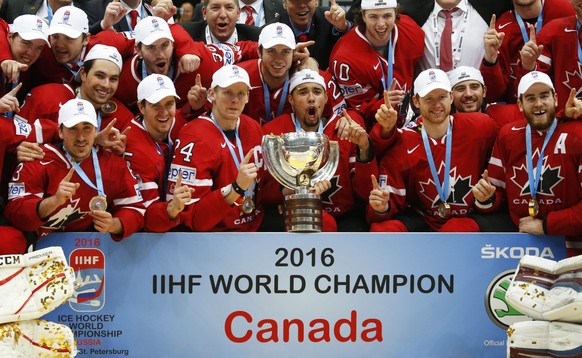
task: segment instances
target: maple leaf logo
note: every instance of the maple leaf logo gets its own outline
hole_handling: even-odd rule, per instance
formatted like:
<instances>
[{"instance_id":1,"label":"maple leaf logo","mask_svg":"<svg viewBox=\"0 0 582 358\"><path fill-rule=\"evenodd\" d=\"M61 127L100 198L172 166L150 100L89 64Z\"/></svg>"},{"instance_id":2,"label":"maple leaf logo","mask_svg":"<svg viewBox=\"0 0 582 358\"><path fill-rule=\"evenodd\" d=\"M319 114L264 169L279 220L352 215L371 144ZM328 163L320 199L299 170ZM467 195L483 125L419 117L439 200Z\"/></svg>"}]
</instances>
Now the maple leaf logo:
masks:
<instances>
[{"instance_id":1,"label":"maple leaf logo","mask_svg":"<svg viewBox=\"0 0 582 358\"><path fill-rule=\"evenodd\" d=\"M321 199L323 204L329 205L333 206L334 204L332 198L332 196L338 192L338 191L343 187L339 185L339 175L335 175L337 176L334 176L330 179L331 185L330 189L321 194Z\"/></svg>"},{"instance_id":2,"label":"maple leaf logo","mask_svg":"<svg viewBox=\"0 0 582 358\"><path fill-rule=\"evenodd\" d=\"M545 156L542 163L542 173L538 184L537 193L538 195L555 196L553 189L557 185L565 178L560 175L561 171L561 166L552 167L547 164L547 156ZM513 166L513 175L511 179L514 184L521 189L519 194L522 196L530 196L531 194L527 168L524 162L520 167ZM535 177L536 168L534 168L534 175ZM540 153L537 149L535 153Z\"/></svg>"},{"instance_id":3,"label":"maple leaf logo","mask_svg":"<svg viewBox=\"0 0 582 358\"><path fill-rule=\"evenodd\" d=\"M58 230L70 223L71 223L84 217L88 212L81 212L77 207L80 200L79 198L74 200L69 199L70 203L66 207L62 207L56 214L52 215L42 227L45 228Z\"/></svg>"},{"instance_id":4,"label":"maple leaf logo","mask_svg":"<svg viewBox=\"0 0 582 358\"><path fill-rule=\"evenodd\" d=\"M454 167L451 171L449 182L449 194L447 200L448 203L462 206L468 206L466 199L471 191L471 175L467 176L468 177L457 176L457 167ZM431 206L434 208L438 207L442 201L439 197L436 185L431 177L427 182L420 182L421 188L420 194L432 202ZM444 162L441 162L441 165L438 171L441 178L440 174L444 169Z\"/></svg>"},{"instance_id":5,"label":"maple leaf logo","mask_svg":"<svg viewBox=\"0 0 582 358\"><path fill-rule=\"evenodd\" d=\"M580 97L581 96L582 88L581 83L582 85L582 68L580 62L576 61L577 65L577 69L572 72L566 71L565 70L566 80L562 82L568 89L577 88L576 97Z\"/></svg>"}]
</instances>

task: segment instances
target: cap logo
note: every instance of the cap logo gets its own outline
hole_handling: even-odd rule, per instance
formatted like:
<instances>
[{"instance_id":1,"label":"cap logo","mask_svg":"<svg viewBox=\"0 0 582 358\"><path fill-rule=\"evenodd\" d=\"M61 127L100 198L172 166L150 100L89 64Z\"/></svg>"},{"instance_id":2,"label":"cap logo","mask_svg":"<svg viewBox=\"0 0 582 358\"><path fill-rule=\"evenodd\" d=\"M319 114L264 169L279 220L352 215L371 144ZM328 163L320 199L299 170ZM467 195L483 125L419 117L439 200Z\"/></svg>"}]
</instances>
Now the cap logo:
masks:
<instances>
[{"instance_id":1,"label":"cap logo","mask_svg":"<svg viewBox=\"0 0 582 358\"><path fill-rule=\"evenodd\" d=\"M238 67L233 66L233 76L240 77L239 71Z\"/></svg>"},{"instance_id":2,"label":"cap logo","mask_svg":"<svg viewBox=\"0 0 582 358\"><path fill-rule=\"evenodd\" d=\"M283 35L283 30L282 26L278 25L276 29L276 33L277 37L282 37Z\"/></svg>"},{"instance_id":3,"label":"cap logo","mask_svg":"<svg viewBox=\"0 0 582 358\"><path fill-rule=\"evenodd\" d=\"M119 57L118 59L117 53L111 53L109 54L109 58L110 58L116 62L119 62Z\"/></svg>"},{"instance_id":4,"label":"cap logo","mask_svg":"<svg viewBox=\"0 0 582 358\"><path fill-rule=\"evenodd\" d=\"M83 102L79 102L81 101L77 102L77 110L78 114L79 114L83 113L84 115L84 106Z\"/></svg>"},{"instance_id":5,"label":"cap logo","mask_svg":"<svg viewBox=\"0 0 582 358\"><path fill-rule=\"evenodd\" d=\"M310 74L312 73L307 73L303 79L304 80L312 80L315 78Z\"/></svg>"},{"instance_id":6,"label":"cap logo","mask_svg":"<svg viewBox=\"0 0 582 358\"><path fill-rule=\"evenodd\" d=\"M159 86L157 90L164 89L168 89L165 86L165 84L164 79L160 76L157 77L158 86Z\"/></svg>"},{"instance_id":7,"label":"cap logo","mask_svg":"<svg viewBox=\"0 0 582 358\"><path fill-rule=\"evenodd\" d=\"M36 29L34 30L39 31L43 32L42 31L42 26L43 28L42 24L43 26L42 20L38 19L36 21Z\"/></svg>"},{"instance_id":8,"label":"cap logo","mask_svg":"<svg viewBox=\"0 0 582 358\"><path fill-rule=\"evenodd\" d=\"M431 82L435 82L437 81L436 77L436 73L434 71L430 71L429 74L429 81Z\"/></svg>"},{"instance_id":9,"label":"cap logo","mask_svg":"<svg viewBox=\"0 0 582 358\"><path fill-rule=\"evenodd\" d=\"M531 75L533 79L537 79L538 77L538 73L536 72L531 72Z\"/></svg>"},{"instance_id":10,"label":"cap logo","mask_svg":"<svg viewBox=\"0 0 582 358\"><path fill-rule=\"evenodd\" d=\"M154 29L154 31L160 30L158 20L154 18L153 20L152 18L152 25Z\"/></svg>"},{"instance_id":11,"label":"cap logo","mask_svg":"<svg viewBox=\"0 0 582 358\"><path fill-rule=\"evenodd\" d=\"M464 78L468 78L470 77L469 74L465 73L467 72L462 72L459 76L458 78L459 80Z\"/></svg>"},{"instance_id":12,"label":"cap logo","mask_svg":"<svg viewBox=\"0 0 582 358\"><path fill-rule=\"evenodd\" d=\"M63 15L62 21L64 24L68 24L68 22L70 18L70 11L68 10L66 10Z\"/></svg>"},{"instance_id":13,"label":"cap logo","mask_svg":"<svg viewBox=\"0 0 582 358\"><path fill-rule=\"evenodd\" d=\"M374 6L382 6L386 4L384 0L379 0L378 2L374 3Z\"/></svg>"}]
</instances>

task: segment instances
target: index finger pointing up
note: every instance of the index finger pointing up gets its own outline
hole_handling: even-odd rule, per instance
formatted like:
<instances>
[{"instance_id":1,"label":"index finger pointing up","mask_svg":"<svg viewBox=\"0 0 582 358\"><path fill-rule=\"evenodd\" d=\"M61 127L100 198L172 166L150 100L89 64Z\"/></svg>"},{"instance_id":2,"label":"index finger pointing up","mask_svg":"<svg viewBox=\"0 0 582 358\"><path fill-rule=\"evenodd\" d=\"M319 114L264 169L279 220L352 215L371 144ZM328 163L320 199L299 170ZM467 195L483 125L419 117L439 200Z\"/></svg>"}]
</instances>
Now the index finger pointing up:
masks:
<instances>
[{"instance_id":1,"label":"index finger pointing up","mask_svg":"<svg viewBox=\"0 0 582 358\"><path fill-rule=\"evenodd\" d=\"M496 26L496 16L497 15L493 14L490 21L490 30L494 30Z\"/></svg>"}]
</instances>

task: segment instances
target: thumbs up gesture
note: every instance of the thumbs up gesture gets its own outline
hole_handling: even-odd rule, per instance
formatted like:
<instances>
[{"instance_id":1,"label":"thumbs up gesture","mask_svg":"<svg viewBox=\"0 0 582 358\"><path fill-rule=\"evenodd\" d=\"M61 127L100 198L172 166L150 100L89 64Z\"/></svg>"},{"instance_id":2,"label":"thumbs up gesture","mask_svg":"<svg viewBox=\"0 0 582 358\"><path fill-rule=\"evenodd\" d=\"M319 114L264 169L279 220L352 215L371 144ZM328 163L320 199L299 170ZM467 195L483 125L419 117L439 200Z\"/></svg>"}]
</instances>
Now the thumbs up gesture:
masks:
<instances>
[{"instance_id":1,"label":"thumbs up gesture","mask_svg":"<svg viewBox=\"0 0 582 358\"><path fill-rule=\"evenodd\" d=\"M372 190L369 196L369 203L372 208L378 213L385 213L390 210L389 201L390 195L389 191L380 187L376 178L374 175L371 175L372 185Z\"/></svg>"},{"instance_id":2,"label":"thumbs up gesture","mask_svg":"<svg viewBox=\"0 0 582 358\"><path fill-rule=\"evenodd\" d=\"M491 198L495 194L496 187L492 185L488 176L488 170L486 169L483 173L481 178L478 182L472 189L473 194L475 198L478 202L485 202Z\"/></svg>"}]
</instances>

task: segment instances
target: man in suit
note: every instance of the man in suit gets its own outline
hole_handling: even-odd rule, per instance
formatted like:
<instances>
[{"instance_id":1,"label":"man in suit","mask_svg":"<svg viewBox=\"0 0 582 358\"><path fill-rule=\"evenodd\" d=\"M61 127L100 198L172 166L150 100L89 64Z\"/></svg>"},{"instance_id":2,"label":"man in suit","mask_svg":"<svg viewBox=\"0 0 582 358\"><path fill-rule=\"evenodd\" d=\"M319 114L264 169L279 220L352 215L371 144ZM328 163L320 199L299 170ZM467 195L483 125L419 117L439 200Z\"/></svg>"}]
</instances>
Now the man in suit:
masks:
<instances>
[{"instance_id":1,"label":"man in suit","mask_svg":"<svg viewBox=\"0 0 582 358\"><path fill-rule=\"evenodd\" d=\"M203 9L202 9L204 20L202 21L180 23L195 41L201 41L207 43L226 43L234 45L241 41L251 40L252 41L257 41L260 33L260 28L243 24L237 23L241 11L237 0L205 0Z\"/></svg>"},{"instance_id":2,"label":"man in suit","mask_svg":"<svg viewBox=\"0 0 582 358\"><path fill-rule=\"evenodd\" d=\"M258 27L262 27L266 24L280 21L280 17L284 10L281 0L238 0L239 8L243 8L246 6L250 6L253 8L254 26ZM204 6L204 1L201 1L195 8L192 20L194 22L203 20L202 10ZM237 23L245 24L248 15L242 13Z\"/></svg>"}]
</instances>

